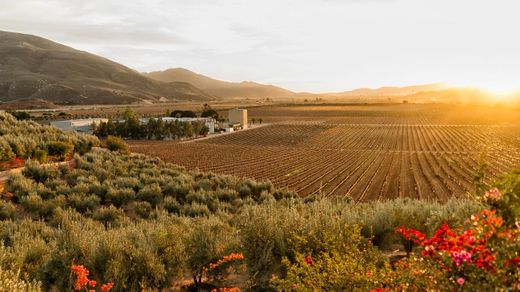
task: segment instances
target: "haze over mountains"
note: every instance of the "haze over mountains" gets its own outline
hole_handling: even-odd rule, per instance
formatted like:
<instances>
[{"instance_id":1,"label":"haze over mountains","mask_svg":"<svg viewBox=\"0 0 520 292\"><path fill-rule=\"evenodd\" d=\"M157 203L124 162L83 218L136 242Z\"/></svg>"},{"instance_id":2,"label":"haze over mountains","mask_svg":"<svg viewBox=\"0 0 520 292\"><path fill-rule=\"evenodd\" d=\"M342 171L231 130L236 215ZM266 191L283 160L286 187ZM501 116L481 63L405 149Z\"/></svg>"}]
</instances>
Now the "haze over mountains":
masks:
<instances>
[{"instance_id":1,"label":"haze over mountains","mask_svg":"<svg viewBox=\"0 0 520 292\"><path fill-rule=\"evenodd\" d=\"M37 36L10 32L0 31L0 102L21 104L21 107L27 106L50 107L57 105L107 104L151 103L182 101L204 102L229 98L272 99L282 100L323 98L331 100L365 102L390 100L395 101L406 100L420 102L481 102L490 96L478 89L453 88L441 83L401 87L382 87L377 89L363 88L348 91L332 93L304 93L294 92L280 87L248 81L240 82L231 82L219 80L193 72L183 68L177 68L147 73L140 73L132 69L102 57L75 49Z\"/></svg>"},{"instance_id":2,"label":"haze over mountains","mask_svg":"<svg viewBox=\"0 0 520 292\"><path fill-rule=\"evenodd\" d=\"M11 101L23 99L41 99L58 104L122 104L136 102L152 102L182 100L196 100L205 101L214 99L214 97L185 82L162 82L151 79L130 68L101 57L65 46L40 37L30 35L0 31L0 101Z\"/></svg>"},{"instance_id":3,"label":"haze over mountains","mask_svg":"<svg viewBox=\"0 0 520 292\"><path fill-rule=\"evenodd\" d=\"M273 98L277 99L284 98L292 98L297 96L299 94L289 90L271 85L265 85L250 81L236 82L230 82L214 79L191 71L183 68L175 68L162 71L157 71L143 74L153 79L165 82L186 82L191 84L210 94L221 97L234 98Z\"/></svg>"}]
</instances>

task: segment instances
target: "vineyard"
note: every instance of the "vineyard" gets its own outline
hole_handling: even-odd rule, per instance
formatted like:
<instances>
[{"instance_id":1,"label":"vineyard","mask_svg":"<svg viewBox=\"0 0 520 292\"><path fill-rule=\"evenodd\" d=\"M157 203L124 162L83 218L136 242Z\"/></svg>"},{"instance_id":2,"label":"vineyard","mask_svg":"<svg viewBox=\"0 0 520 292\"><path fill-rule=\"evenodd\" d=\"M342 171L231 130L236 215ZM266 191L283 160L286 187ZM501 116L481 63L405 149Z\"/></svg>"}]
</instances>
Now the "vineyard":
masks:
<instances>
[{"instance_id":1,"label":"vineyard","mask_svg":"<svg viewBox=\"0 0 520 292\"><path fill-rule=\"evenodd\" d=\"M358 201L376 200L403 197L426 199L434 198L444 201L452 196L461 197L474 190L473 180L482 154L487 165L487 181L520 165L520 112L501 109L490 109L466 106L440 105L324 105L320 106L289 106L251 108L249 112L249 117L261 117L270 124L259 128L188 143L169 141L136 141L131 143L133 151L160 157L164 160L195 169L271 181L276 187L287 187L301 195L320 194L324 196L349 196Z\"/></svg>"}]
</instances>

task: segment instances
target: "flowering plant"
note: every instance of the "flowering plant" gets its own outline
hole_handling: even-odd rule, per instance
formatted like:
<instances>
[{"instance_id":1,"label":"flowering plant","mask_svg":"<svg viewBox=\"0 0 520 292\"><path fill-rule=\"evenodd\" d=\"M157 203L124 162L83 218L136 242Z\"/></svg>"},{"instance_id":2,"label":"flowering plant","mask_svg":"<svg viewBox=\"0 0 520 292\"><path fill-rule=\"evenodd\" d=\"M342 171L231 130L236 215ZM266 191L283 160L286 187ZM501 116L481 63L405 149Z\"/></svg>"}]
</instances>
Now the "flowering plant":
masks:
<instances>
[{"instance_id":1,"label":"flowering plant","mask_svg":"<svg viewBox=\"0 0 520 292\"><path fill-rule=\"evenodd\" d=\"M72 265L71 268L72 273L75 275L76 279L74 286L74 290L79 291L84 290L82 291L87 291L91 292L96 291L96 288L98 285L97 281L88 278L89 274L89 270L82 265ZM113 282L108 282L99 286L99 291L104 292L109 292L113 287Z\"/></svg>"},{"instance_id":2,"label":"flowering plant","mask_svg":"<svg viewBox=\"0 0 520 292\"><path fill-rule=\"evenodd\" d=\"M433 286L443 282L455 288L465 287L469 286L476 289L482 289L484 284L490 287L505 287L509 289L520 289L520 274L519 270L520 264L520 229L516 224L518 218L510 218L506 220L499 214L511 214L500 209L487 209L478 214L472 215L465 228L456 230L452 229L446 224L442 225L431 238L416 230L403 227L396 228L396 232L402 234L407 240L411 240L420 246L422 259L440 272L427 286ZM485 201L493 202L493 206L500 206L504 195L496 188L484 193ZM409 268L417 270L417 266L412 264ZM429 273L427 277L433 277Z\"/></svg>"}]
</instances>

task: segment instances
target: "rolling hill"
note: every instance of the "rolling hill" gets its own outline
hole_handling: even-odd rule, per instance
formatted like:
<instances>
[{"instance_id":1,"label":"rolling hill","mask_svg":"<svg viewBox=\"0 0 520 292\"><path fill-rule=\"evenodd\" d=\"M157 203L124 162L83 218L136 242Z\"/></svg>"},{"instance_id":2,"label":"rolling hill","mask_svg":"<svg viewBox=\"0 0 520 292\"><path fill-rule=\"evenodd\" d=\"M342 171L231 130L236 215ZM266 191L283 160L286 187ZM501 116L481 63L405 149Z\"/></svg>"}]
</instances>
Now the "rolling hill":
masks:
<instances>
[{"instance_id":1,"label":"rolling hill","mask_svg":"<svg viewBox=\"0 0 520 292\"><path fill-rule=\"evenodd\" d=\"M212 95L208 94L186 82L163 82L151 79L127 67L104 58L85 52L36 36L24 34L0 31L0 102L11 102L19 100L42 100L62 105L87 104L123 104L139 102L154 102L184 100L196 100L205 101L215 99Z\"/></svg>"},{"instance_id":2,"label":"rolling hill","mask_svg":"<svg viewBox=\"0 0 520 292\"><path fill-rule=\"evenodd\" d=\"M367 88L360 88L349 91L339 92L326 94L330 96L347 97L387 97L391 96L395 97L400 96L407 96L416 94L422 92L430 92L447 89L448 87L441 83L432 83L434 84L417 85L401 87L389 87L391 86L376 88L377 89Z\"/></svg>"},{"instance_id":3,"label":"rolling hill","mask_svg":"<svg viewBox=\"0 0 520 292\"><path fill-rule=\"evenodd\" d=\"M216 96L228 98L273 98L277 99L284 98L291 98L297 96L298 94L288 90L271 85L265 85L250 81L238 82L230 82L214 79L191 71L183 68L175 68L162 71L158 71L146 73L142 73L145 75L156 80L164 82L186 82L194 85L204 91Z\"/></svg>"}]
</instances>

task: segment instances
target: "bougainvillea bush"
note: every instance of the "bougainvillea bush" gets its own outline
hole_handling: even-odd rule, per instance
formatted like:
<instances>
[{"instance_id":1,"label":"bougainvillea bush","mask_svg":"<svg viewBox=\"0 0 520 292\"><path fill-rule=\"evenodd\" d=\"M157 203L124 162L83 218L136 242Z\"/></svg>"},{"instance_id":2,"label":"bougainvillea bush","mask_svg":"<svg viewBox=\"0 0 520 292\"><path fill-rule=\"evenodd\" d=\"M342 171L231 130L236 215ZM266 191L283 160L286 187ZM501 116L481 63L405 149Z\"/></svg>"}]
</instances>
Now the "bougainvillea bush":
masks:
<instances>
[{"instance_id":1,"label":"bougainvillea bush","mask_svg":"<svg viewBox=\"0 0 520 292\"><path fill-rule=\"evenodd\" d=\"M429 230L423 226L421 231L404 225L393 229L403 238L404 246L416 247L402 259L395 261L380 261L382 250L372 248L359 234L359 230L350 230L349 235L354 241L340 241L349 248L340 248L341 244L316 252L308 248L300 249L292 255L288 252L282 261L283 268L281 273L272 277L271 284L282 290L315 291L319 290L338 291L350 290L375 291L415 291L440 290L488 291L495 290L520 291L520 221L518 215L518 197L520 189L520 176L518 172L514 172L475 200L482 204L482 208L459 224L448 219L428 233L422 230ZM318 217L328 216L332 217L331 221L338 221L342 218L322 211ZM314 234L301 234L295 239L307 242ZM286 218L292 223L291 214L286 212ZM290 238L293 231L288 231L284 237ZM320 226L320 230L328 230L324 226ZM289 223L277 223L281 226ZM290 246L290 242L284 246Z\"/></svg>"},{"instance_id":2,"label":"bougainvillea bush","mask_svg":"<svg viewBox=\"0 0 520 292\"><path fill-rule=\"evenodd\" d=\"M485 193L480 199L488 208L481 212L473 215L469 218L465 227L454 229L447 224L442 225L431 238L416 230L400 226L396 231L420 246L420 253L415 255L399 268L419 272L416 276L420 281L415 280L413 284L421 288L450 287L454 289L464 288L470 290L492 290L499 287L510 290L520 290L520 226L518 214L518 193L519 181L517 176L511 175L501 184L503 191L498 188L494 188Z\"/></svg>"}]
</instances>

